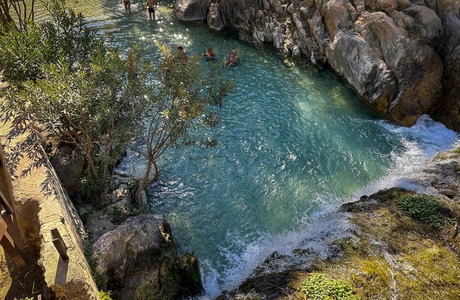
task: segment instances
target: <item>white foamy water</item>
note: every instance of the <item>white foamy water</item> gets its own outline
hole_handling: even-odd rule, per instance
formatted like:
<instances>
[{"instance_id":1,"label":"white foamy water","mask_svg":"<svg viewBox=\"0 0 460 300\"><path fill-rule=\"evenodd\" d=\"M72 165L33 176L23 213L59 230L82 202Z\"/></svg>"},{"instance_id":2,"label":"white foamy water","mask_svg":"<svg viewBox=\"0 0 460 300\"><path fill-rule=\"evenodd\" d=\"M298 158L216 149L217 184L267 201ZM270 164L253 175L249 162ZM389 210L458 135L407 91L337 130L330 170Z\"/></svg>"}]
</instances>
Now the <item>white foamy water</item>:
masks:
<instances>
[{"instance_id":1,"label":"white foamy water","mask_svg":"<svg viewBox=\"0 0 460 300\"><path fill-rule=\"evenodd\" d=\"M458 146L458 134L446 128L443 124L434 121L426 115L420 117L416 125L410 128L400 126L384 121L374 121L380 126L402 141L402 147L390 153L395 164L388 168L385 175L356 192L354 196L347 199L337 199L336 204L323 207L323 209L310 216L306 216L298 230L286 232L276 235L265 234L253 242L235 241L244 245L244 249L240 255L226 249L221 249L224 256L231 262L225 271L221 275L206 262L202 264L203 281L206 287L207 294L198 299L211 299L217 296L224 290L230 290L235 288L250 276L280 272L289 269L306 268L317 259L335 258L334 248L331 248L331 242L351 235L352 226L347 220L346 214L337 212L338 205L345 202L356 201L363 195L369 195L383 189L394 187L401 187L423 193L434 194L435 190L425 185L420 185L419 181L425 162L437 153ZM223 282L220 286L218 281Z\"/></svg>"}]
</instances>

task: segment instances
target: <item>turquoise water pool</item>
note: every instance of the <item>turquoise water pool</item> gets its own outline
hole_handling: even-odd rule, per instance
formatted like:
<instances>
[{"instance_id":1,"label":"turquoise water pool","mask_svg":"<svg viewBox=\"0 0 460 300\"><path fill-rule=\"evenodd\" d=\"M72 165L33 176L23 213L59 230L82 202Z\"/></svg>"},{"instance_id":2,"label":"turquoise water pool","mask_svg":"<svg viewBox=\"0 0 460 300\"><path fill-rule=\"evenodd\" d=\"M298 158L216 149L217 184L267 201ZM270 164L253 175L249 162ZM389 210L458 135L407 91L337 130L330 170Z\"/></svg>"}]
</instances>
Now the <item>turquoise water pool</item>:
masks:
<instances>
[{"instance_id":1,"label":"turquoise water pool","mask_svg":"<svg viewBox=\"0 0 460 300\"><path fill-rule=\"evenodd\" d=\"M109 31L113 36L115 45L123 51L137 44L142 46L144 59L154 62L160 59L155 40L176 47L182 44L189 55L202 54L209 45L217 51L219 64L232 49L238 49L241 62L237 68L222 69L223 75L234 81L236 88L225 101L221 111L222 121L211 134L218 140L217 147L210 149L191 147L167 152L161 162L161 180L147 191L152 212L165 215L171 224L176 242L181 252L193 252L200 258L207 297L215 296L224 289L233 288L273 251L288 253L316 235L340 229L342 221L324 222L321 228L315 227L325 215L330 215L342 203L356 199L360 195L398 183L419 168L421 163L438 151L451 146L456 141L456 134L424 116L414 128L404 128L379 119L360 102L355 93L343 85L330 71L318 72L307 66L296 66L269 49L257 50L250 45L209 32L203 27L187 27L178 23L171 13L171 9L161 6L157 11L157 19L151 22L142 2L133 2L132 13L127 15L119 1L74 5L87 15L89 26L100 32ZM141 175L146 162L129 152L117 171L133 175Z\"/></svg>"}]
</instances>

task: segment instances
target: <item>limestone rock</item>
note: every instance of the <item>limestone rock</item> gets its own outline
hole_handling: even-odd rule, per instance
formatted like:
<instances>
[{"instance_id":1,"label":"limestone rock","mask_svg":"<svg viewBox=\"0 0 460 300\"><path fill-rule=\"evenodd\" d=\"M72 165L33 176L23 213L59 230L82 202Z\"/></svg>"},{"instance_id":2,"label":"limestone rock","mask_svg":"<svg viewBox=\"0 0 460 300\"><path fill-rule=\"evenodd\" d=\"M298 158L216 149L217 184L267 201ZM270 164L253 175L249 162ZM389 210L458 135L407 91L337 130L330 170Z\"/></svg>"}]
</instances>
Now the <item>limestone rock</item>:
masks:
<instances>
[{"instance_id":1,"label":"limestone rock","mask_svg":"<svg viewBox=\"0 0 460 300\"><path fill-rule=\"evenodd\" d=\"M221 0L218 5L225 32L237 32L240 39L253 43L258 47L268 42L286 56L309 59L312 63L319 66L327 64L353 87L363 99L384 116L406 126L412 126L420 115L429 113L453 128L460 130L460 116L458 50L460 42L460 1L456 0L296 0L289 1L270 0ZM199 7L198 0L179 0L176 6L192 6L195 2ZM203 1L201 8L194 11L205 11L211 7ZM184 19L182 10L176 9L179 19ZM216 26L210 25L214 31ZM358 46L362 48L346 48Z\"/></svg>"},{"instance_id":2,"label":"limestone rock","mask_svg":"<svg viewBox=\"0 0 460 300\"><path fill-rule=\"evenodd\" d=\"M207 17L207 23L210 29L213 31L217 32L222 31L223 27L223 22L220 14L219 7L217 3L212 3L209 8L209 11Z\"/></svg>"},{"instance_id":3,"label":"limestone rock","mask_svg":"<svg viewBox=\"0 0 460 300\"><path fill-rule=\"evenodd\" d=\"M326 50L326 55L329 62L333 68L339 75L344 77L356 90L363 98L369 99L370 103L379 111L383 113L387 111L390 100L394 95L396 91L395 81L391 71L382 59L362 37L357 34L348 34L340 32ZM351 49L351 51L344 51L344 49Z\"/></svg>"},{"instance_id":4,"label":"limestone rock","mask_svg":"<svg viewBox=\"0 0 460 300\"><path fill-rule=\"evenodd\" d=\"M364 1L366 9L373 11L379 11L390 12L394 10L398 7L398 1L396 0L366 0Z\"/></svg>"},{"instance_id":5,"label":"limestone rock","mask_svg":"<svg viewBox=\"0 0 460 300\"><path fill-rule=\"evenodd\" d=\"M440 38L443 32L443 29L441 21L437 14L431 9L425 6L412 6L402 11L406 14L413 17L416 22L408 27L413 31L415 36L420 39L424 39L430 42L434 39Z\"/></svg>"},{"instance_id":6,"label":"limestone rock","mask_svg":"<svg viewBox=\"0 0 460 300\"><path fill-rule=\"evenodd\" d=\"M443 67L441 61L433 49L429 46L420 42L409 35L407 31L395 25L392 19L384 13L377 12L375 13L364 13L357 21L355 25L355 31L359 32L373 49L382 56L383 60L394 75L396 82L392 83L398 86L398 91L394 98L389 100L391 101L388 111L388 115L394 120L406 126L411 126L415 123L419 116L428 111L432 108L441 95L442 88L441 79Z\"/></svg>"},{"instance_id":7,"label":"limestone rock","mask_svg":"<svg viewBox=\"0 0 460 300\"><path fill-rule=\"evenodd\" d=\"M323 8L320 12L323 17L325 27L329 36L333 39L339 30L349 28L351 27L353 22L356 17L356 12L354 8L351 3L346 0L331 0L327 1Z\"/></svg>"},{"instance_id":8,"label":"limestone rock","mask_svg":"<svg viewBox=\"0 0 460 300\"><path fill-rule=\"evenodd\" d=\"M175 13L178 19L183 22L190 24L200 24L204 23L205 18L205 14L203 12L202 0L179 0L175 2Z\"/></svg>"},{"instance_id":9,"label":"limestone rock","mask_svg":"<svg viewBox=\"0 0 460 300\"><path fill-rule=\"evenodd\" d=\"M60 180L68 194L71 195L76 191L78 182L77 181L83 170L84 165L84 161L83 157L77 149L73 149L64 146L58 149L56 153L50 160Z\"/></svg>"},{"instance_id":10,"label":"limestone rock","mask_svg":"<svg viewBox=\"0 0 460 300\"><path fill-rule=\"evenodd\" d=\"M95 242L93 247L95 259L98 263L97 269L100 274L104 274L107 278L107 288L113 291L115 298L124 299L129 299L134 295L139 299L151 299L152 294L161 295L161 299L175 299L197 295L201 293L202 289L196 258L190 254L188 258L183 258L184 262L178 257L175 245L172 239L171 229L168 223L162 218L158 216L145 214L126 219L121 225L103 235Z\"/></svg>"},{"instance_id":11,"label":"limestone rock","mask_svg":"<svg viewBox=\"0 0 460 300\"><path fill-rule=\"evenodd\" d=\"M442 14L443 18L444 31L443 40L443 50L446 54L444 57L444 74L443 78L444 88L444 94L441 101L437 106L434 113L435 118L441 121L449 127L457 131L460 131L460 53L460 17L453 12L447 11ZM460 3L458 3L457 12L458 10L460 15Z\"/></svg>"},{"instance_id":12,"label":"limestone rock","mask_svg":"<svg viewBox=\"0 0 460 300\"><path fill-rule=\"evenodd\" d=\"M156 254L161 253L161 248L167 244L162 235L159 228L160 224L163 220L152 215L141 215L137 217L130 218L117 228L102 235L94 244L93 249L98 260L98 270L103 273L114 270L115 276L121 276L116 280L120 282L123 278L128 260L128 250L131 257L129 259L134 260L139 256L148 252Z\"/></svg>"}]
</instances>

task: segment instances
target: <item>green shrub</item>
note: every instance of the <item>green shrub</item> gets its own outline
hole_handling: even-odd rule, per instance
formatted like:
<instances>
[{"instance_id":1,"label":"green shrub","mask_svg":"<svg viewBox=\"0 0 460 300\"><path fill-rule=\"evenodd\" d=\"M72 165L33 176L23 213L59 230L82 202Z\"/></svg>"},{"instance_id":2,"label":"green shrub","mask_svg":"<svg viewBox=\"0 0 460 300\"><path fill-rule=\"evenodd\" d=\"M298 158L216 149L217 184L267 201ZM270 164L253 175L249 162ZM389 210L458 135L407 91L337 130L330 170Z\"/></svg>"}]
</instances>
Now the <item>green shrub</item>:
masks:
<instances>
[{"instance_id":1,"label":"green shrub","mask_svg":"<svg viewBox=\"0 0 460 300\"><path fill-rule=\"evenodd\" d=\"M19 32L12 30L0 36L0 67L3 68L4 75L8 81L14 82L21 81L31 78L37 78L41 73L41 66L44 60L46 50L41 39L41 34L38 28L32 24L27 31Z\"/></svg>"},{"instance_id":2,"label":"green shrub","mask_svg":"<svg viewBox=\"0 0 460 300\"><path fill-rule=\"evenodd\" d=\"M407 215L422 223L431 225L437 229L441 228L452 221L447 215L449 214L449 210L440 203L435 197L427 195L420 195L416 195L404 196L397 201L398 207L402 209Z\"/></svg>"},{"instance_id":3,"label":"green shrub","mask_svg":"<svg viewBox=\"0 0 460 300\"><path fill-rule=\"evenodd\" d=\"M337 300L356 300L360 298L352 291L350 284L347 281L331 279L327 278L325 274L317 273L309 276L309 278L304 281L302 290L306 295L306 299L319 300L328 300L332 299Z\"/></svg>"},{"instance_id":4,"label":"green shrub","mask_svg":"<svg viewBox=\"0 0 460 300\"><path fill-rule=\"evenodd\" d=\"M83 15L75 12L71 9L67 9L63 1L55 0L51 0L45 4L45 8L50 15L50 19L40 23L34 23L28 24L27 29L22 31L14 30L9 30L4 34L0 35L0 67L4 69L4 75L7 80L13 83L19 83L30 79L33 80L44 76L43 66L54 63L63 58L67 61L70 68L85 64L93 51L103 41L95 37L96 33L86 27Z\"/></svg>"}]
</instances>

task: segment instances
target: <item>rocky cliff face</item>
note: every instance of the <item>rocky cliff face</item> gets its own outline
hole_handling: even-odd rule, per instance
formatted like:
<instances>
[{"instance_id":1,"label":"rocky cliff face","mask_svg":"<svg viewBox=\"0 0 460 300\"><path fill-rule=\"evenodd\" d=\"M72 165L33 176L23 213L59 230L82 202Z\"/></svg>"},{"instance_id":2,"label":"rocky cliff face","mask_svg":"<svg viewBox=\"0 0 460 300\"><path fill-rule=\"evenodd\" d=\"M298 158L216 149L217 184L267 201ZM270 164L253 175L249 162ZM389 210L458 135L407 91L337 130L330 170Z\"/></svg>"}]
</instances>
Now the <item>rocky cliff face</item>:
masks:
<instances>
[{"instance_id":1,"label":"rocky cliff face","mask_svg":"<svg viewBox=\"0 0 460 300\"><path fill-rule=\"evenodd\" d=\"M421 114L429 113L452 128L460 131L460 2L456 0L292 0L248 0L222 0L211 3L207 0L177 0L175 8L177 17L184 22L206 22L211 30L220 31L231 28L237 31L240 39L251 42L257 45L270 44L286 55L299 59L305 59L316 65L328 65L341 77L372 107L383 115L403 125L412 126Z\"/></svg>"}]
</instances>

